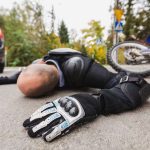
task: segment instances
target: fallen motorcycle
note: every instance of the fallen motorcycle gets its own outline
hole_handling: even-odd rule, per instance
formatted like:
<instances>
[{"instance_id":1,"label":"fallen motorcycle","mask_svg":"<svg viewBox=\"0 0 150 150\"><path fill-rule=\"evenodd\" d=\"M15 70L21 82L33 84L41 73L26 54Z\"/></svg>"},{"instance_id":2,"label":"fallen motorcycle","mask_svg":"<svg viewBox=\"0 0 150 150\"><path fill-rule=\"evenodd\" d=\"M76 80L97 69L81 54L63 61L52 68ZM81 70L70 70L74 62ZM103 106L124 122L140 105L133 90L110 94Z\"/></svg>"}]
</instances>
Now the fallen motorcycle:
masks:
<instances>
[{"instance_id":1,"label":"fallen motorcycle","mask_svg":"<svg viewBox=\"0 0 150 150\"><path fill-rule=\"evenodd\" d=\"M117 71L127 71L132 72L132 73L141 75L145 77L146 76L150 76L150 47L142 43L137 42L133 41L125 41L127 42L123 42L116 45L109 50L108 49L107 56L107 60L110 65Z\"/></svg>"}]
</instances>

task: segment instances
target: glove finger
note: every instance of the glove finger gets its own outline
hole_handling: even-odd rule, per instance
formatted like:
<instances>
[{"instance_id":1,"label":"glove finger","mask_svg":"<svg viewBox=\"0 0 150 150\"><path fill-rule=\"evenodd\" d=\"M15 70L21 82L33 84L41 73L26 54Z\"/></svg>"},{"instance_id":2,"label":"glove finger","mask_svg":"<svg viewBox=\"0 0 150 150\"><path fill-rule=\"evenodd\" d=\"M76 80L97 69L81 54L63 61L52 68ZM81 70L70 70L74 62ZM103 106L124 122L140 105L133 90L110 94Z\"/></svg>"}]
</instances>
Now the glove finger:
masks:
<instances>
[{"instance_id":1,"label":"glove finger","mask_svg":"<svg viewBox=\"0 0 150 150\"><path fill-rule=\"evenodd\" d=\"M29 136L35 138L33 137L38 137L42 135L43 133L47 131L51 128L56 125L60 122L61 116L59 113L55 113L51 115L43 121L42 121L38 124L35 126L28 129L28 134Z\"/></svg>"},{"instance_id":2,"label":"glove finger","mask_svg":"<svg viewBox=\"0 0 150 150\"><path fill-rule=\"evenodd\" d=\"M32 113L32 116L28 119L27 119L23 122L23 126L27 128L31 127L32 126L37 124L43 120L46 120L44 119L48 117L47 116L56 112L57 111L55 107L52 107L52 108L44 110L44 111L40 113L36 113L33 115Z\"/></svg>"},{"instance_id":3,"label":"glove finger","mask_svg":"<svg viewBox=\"0 0 150 150\"><path fill-rule=\"evenodd\" d=\"M27 129L32 127L38 124L46 119L49 115L47 115L39 119L36 119L32 121L30 121L30 118L26 119L23 123L23 127L25 127Z\"/></svg>"},{"instance_id":4,"label":"glove finger","mask_svg":"<svg viewBox=\"0 0 150 150\"><path fill-rule=\"evenodd\" d=\"M47 109L54 107L54 104L50 102L46 103L46 104L42 106L34 112L31 116L31 117L37 114L42 112Z\"/></svg>"},{"instance_id":5,"label":"glove finger","mask_svg":"<svg viewBox=\"0 0 150 150\"><path fill-rule=\"evenodd\" d=\"M68 130L69 131L70 124L66 121L66 120L62 122L56 126L51 128L45 133L43 135L44 140L47 142L49 142L60 136L64 135L64 132L65 134Z\"/></svg>"}]
</instances>

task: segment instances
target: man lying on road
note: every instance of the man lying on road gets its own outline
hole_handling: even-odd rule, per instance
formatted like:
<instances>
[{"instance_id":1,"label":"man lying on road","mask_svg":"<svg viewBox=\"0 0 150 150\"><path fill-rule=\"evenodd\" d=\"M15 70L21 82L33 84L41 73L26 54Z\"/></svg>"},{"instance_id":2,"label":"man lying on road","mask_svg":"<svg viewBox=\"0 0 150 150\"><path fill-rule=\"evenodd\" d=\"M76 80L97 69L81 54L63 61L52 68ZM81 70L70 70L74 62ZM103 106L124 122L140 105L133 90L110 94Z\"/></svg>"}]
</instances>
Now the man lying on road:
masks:
<instances>
[{"instance_id":1,"label":"man lying on road","mask_svg":"<svg viewBox=\"0 0 150 150\"><path fill-rule=\"evenodd\" d=\"M75 88L82 87L105 88L110 88L117 84L120 80L126 73L122 73L116 74L110 72L105 68L93 60L82 54L78 51L72 49L66 48L60 48L58 49L52 50L45 56L41 59L35 61L30 65L23 70L11 76L0 77L0 84L9 84L16 83L16 81L19 88L26 96L33 97L44 95L52 90L56 88Z\"/></svg>"},{"instance_id":2,"label":"man lying on road","mask_svg":"<svg viewBox=\"0 0 150 150\"><path fill-rule=\"evenodd\" d=\"M125 111L134 109L140 106L147 100L150 95L150 85L142 77L135 75L129 73L123 72L116 74L110 72L105 68L91 59L85 56L78 51L66 48L61 48L50 51L43 59L38 60L13 76L0 78L0 84L5 84L16 83L21 92L25 95L29 97L37 97L42 96L57 88L68 88L89 87L98 88L102 89L98 92L89 94L85 93L81 93L69 96L64 97L56 100L45 105L32 114L30 118L24 121L23 125L28 131L29 137L37 137L42 136L46 141L50 141L57 137L62 135L66 133L70 130L77 125L94 119L99 115L106 115L112 113L120 113Z\"/></svg>"}]
</instances>

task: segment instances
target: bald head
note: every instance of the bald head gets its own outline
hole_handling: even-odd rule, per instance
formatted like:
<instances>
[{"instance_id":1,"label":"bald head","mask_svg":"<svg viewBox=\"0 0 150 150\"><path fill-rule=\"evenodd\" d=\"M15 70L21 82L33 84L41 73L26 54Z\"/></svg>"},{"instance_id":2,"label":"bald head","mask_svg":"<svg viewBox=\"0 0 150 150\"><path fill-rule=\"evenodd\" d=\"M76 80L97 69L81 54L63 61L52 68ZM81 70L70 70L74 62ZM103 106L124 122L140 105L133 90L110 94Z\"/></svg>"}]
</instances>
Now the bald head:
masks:
<instances>
[{"instance_id":1,"label":"bald head","mask_svg":"<svg viewBox=\"0 0 150 150\"><path fill-rule=\"evenodd\" d=\"M18 88L22 91L23 94L29 97L36 97L41 96L52 90L57 86L59 78L58 72L57 68L53 65L39 64L30 64L26 69L22 71L18 78L17 83Z\"/></svg>"}]
</instances>

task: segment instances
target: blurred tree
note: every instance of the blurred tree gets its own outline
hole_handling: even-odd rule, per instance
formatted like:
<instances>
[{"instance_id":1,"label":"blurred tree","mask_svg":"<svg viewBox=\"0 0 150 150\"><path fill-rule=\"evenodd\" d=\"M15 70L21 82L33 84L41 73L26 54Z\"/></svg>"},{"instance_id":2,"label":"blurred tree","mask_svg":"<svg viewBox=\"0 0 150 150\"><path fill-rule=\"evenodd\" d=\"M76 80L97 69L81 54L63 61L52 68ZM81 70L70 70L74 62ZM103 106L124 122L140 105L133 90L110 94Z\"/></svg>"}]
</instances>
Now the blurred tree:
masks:
<instances>
[{"instance_id":1,"label":"blurred tree","mask_svg":"<svg viewBox=\"0 0 150 150\"><path fill-rule=\"evenodd\" d=\"M86 54L86 49L85 45L84 45L82 40L76 40L76 41L69 43L68 46L69 47L73 49L77 50L83 53L84 54Z\"/></svg>"},{"instance_id":2,"label":"blurred tree","mask_svg":"<svg viewBox=\"0 0 150 150\"><path fill-rule=\"evenodd\" d=\"M56 32L55 31L55 19L56 19L54 10L54 6L52 6L52 8L50 12L51 17L51 21L50 28L51 26L50 31L52 33Z\"/></svg>"},{"instance_id":3,"label":"blurred tree","mask_svg":"<svg viewBox=\"0 0 150 150\"><path fill-rule=\"evenodd\" d=\"M90 26L86 29L81 30L83 35L84 40L85 38L86 45L91 46L93 44L95 44L98 39L102 39L103 37L103 33L104 27L101 26L100 21L97 21L93 20L87 24Z\"/></svg>"},{"instance_id":4,"label":"blurred tree","mask_svg":"<svg viewBox=\"0 0 150 150\"><path fill-rule=\"evenodd\" d=\"M124 6L125 10L125 18L124 33L126 37L126 41L128 39L130 39L131 35L134 35L137 39L141 40L145 40L148 35L150 35L150 4L150 0L128 0L127 2L123 1L122 4Z\"/></svg>"},{"instance_id":5,"label":"blurred tree","mask_svg":"<svg viewBox=\"0 0 150 150\"><path fill-rule=\"evenodd\" d=\"M83 54L87 55L87 50L84 44L82 44L80 50Z\"/></svg>"},{"instance_id":6,"label":"blurred tree","mask_svg":"<svg viewBox=\"0 0 150 150\"><path fill-rule=\"evenodd\" d=\"M142 7L139 9L137 14L136 17L135 23L134 30L136 34L137 39L144 40L150 35L150 0L145 0L147 1L142 1Z\"/></svg>"},{"instance_id":7,"label":"blurred tree","mask_svg":"<svg viewBox=\"0 0 150 150\"><path fill-rule=\"evenodd\" d=\"M5 23L4 19L2 15L0 15L0 28L3 29L4 29L5 25Z\"/></svg>"},{"instance_id":8,"label":"blurred tree","mask_svg":"<svg viewBox=\"0 0 150 150\"><path fill-rule=\"evenodd\" d=\"M68 30L64 22L65 21L61 21L61 23L59 27L58 28L58 34L60 38L61 43L69 43L69 39Z\"/></svg>"},{"instance_id":9,"label":"blurred tree","mask_svg":"<svg viewBox=\"0 0 150 150\"><path fill-rule=\"evenodd\" d=\"M54 32L50 32L52 33L48 34L47 39L48 45L47 45L49 50L50 50L61 47L61 44L60 39Z\"/></svg>"},{"instance_id":10,"label":"blurred tree","mask_svg":"<svg viewBox=\"0 0 150 150\"><path fill-rule=\"evenodd\" d=\"M3 19L5 20L5 44L8 50L8 65L26 65L30 64L33 60L40 57L41 55L41 50L42 44L40 38L43 33L44 35L44 29L41 27L43 26L41 14L42 8L38 4L34 4L34 5L28 1L26 1L23 6L24 7L21 7L17 4L14 5L13 9L8 12L10 13L4 13L7 15L3 15Z\"/></svg>"},{"instance_id":11,"label":"blurred tree","mask_svg":"<svg viewBox=\"0 0 150 150\"><path fill-rule=\"evenodd\" d=\"M106 46L102 45L97 45L99 46L95 45L90 46L92 47L87 47L86 50L87 54L90 58L94 59L101 64L106 64L107 63L106 54L107 51Z\"/></svg>"},{"instance_id":12,"label":"blurred tree","mask_svg":"<svg viewBox=\"0 0 150 150\"><path fill-rule=\"evenodd\" d=\"M102 45L99 46L99 47L95 49L95 59L102 64L106 64L106 53L107 51L106 46Z\"/></svg>"},{"instance_id":13,"label":"blurred tree","mask_svg":"<svg viewBox=\"0 0 150 150\"><path fill-rule=\"evenodd\" d=\"M70 32L69 36L70 34L69 42L69 47L80 51L84 54L86 55L87 54L86 50L87 51L86 47L84 43L85 43L84 40L85 39L80 39L78 36L77 31L75 29L71 29Z\"/></svg>"},{"instance_id":14,"label":"blurred tree","mask_svg":"<svg viewBox=\"0 0 150 150\"><path fill-rule=\"evenodd\" d=\"M112 23L111 28L108 32L108 36L106 41L107 49L109 49L113 46L114 34L115 33L114 28L114 23L113 25Z\"/></svg>"},{"instance_id":15,"label":"blurred tree","mask_svg":"<svg viewBox=\"0 0 150 150\"><path fill-rule=\"evenodd\" d=\"M45 37L44 36L45 43L46 41L45 45L46 45L45 49L50 50L61 47L61 44L59 36L56 35L55 30L55 19L56 19L54 10L54 6L52 6L52 8L50 12L49 11L50 15L50 33L47 33Z\"/></svg>"},{"instance_id":16,"label":"blurred tree","mask_svg":"<svg viewBox=\"0 0 150 150\"><path fill-rule=\"evenodd\" d=\"M3 15L0 9L0 15L2 19L0 17L0 23L1 25L4 21L5 42L8 52L8 63L9 65L18 66L29 65L34 59L39 58L48 53L47 52L47 51L55 48L62 47L68 47L76 49L83 52L84 54L88 53L88 48L93 48L95 52L94 58L95 58L99 59L96 57L99 46L96 45L96 40L102 38L103 36L102 32L104 28L100 26L100 22L92 20L90 24L89 22L89 28L84 30L84 33L85 39L77 39L77 35L76 34L70 43L68 33L68 30L63 22L59 28L61 32L62 31L64 40L62 42L60 38L55 32L54 25L55 18L54 9L54 7L52 10L51 15L51 22L50 26L51 28L50 33L46 31L43 19L43 10L42 6L37 3L32 1L27 0L21 5L20 5L16 3L12 9L7 11L3 11ZM92 41L87 44L86 43L86 42L89 38ZM64 34L68 36L64 38Z\"/></svg>"},{"instance_id":17,"label":"blurred tree","mask_svg":"<svg viewBox=\"0 0 150 150\"><path fill-rule=\"evenodd\" d=\"M105 64L106 62L106 46L102 43L101 42L101 41L103 37L103 33L104 27L102 27L99 21L92 20L92 21L88 23L89 27L87 29L83 29L82 31L84 40L83 38L82 43L84 43L86 47L84 47L84 51L86 48L86 54L93 59L95 59L102 64Z\"/></svg>"},{"instance_id":18,"label":"blurred tree","mask_svg":"<svg viewBox=\"0 0 150 150\"><path fill-rule=\"evenodd\" d=\"M125 19L124 32L125 36L126 34L126 39L129 39L131 35L135 34L134 33L134 29L133 28L135 24L135 20L134 11L135 0L128 0L127 3L123 2L123 4L125 7Z\"/></svg>"}]
</instances>

